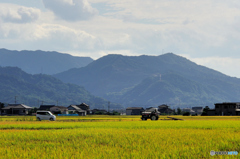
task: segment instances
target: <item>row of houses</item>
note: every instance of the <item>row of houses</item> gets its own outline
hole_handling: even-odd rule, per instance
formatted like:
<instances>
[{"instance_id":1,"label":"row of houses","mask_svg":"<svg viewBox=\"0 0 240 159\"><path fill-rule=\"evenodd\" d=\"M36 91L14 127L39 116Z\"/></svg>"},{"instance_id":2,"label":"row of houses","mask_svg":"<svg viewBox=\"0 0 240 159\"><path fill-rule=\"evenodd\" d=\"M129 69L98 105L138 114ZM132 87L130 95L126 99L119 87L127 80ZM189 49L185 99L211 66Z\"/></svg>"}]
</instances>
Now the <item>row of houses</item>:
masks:
<instances>
[{"instance_id":1,"label":"row of houses","mask_svg":"<svg viewBox=\"0 0 240 159\"><path fill-rule=\"evenodd\" d=\"M142 107L129 107L127 108L126 109L126 115L141 115L142 112L146 110ZM162 114L170 114L174 112L174 110L170 108L170 106L163 104L165 105L162 105L158 106L158 111ZM149 108L145 108L148 109L153 108L151 107Z\"/></svg>"},{"instance_id":2,"label":"row of houses","mask_svg":"<svg viewBox=\"0 0 240 159\"><path fill-rule=\"evenodd\" d=\"M90 110L91 112L89 105L83 103L79 105L71 105L67 107L62 106L48 105L42 105L36 110L46 110L50 111L54 114L77 114L81 116L85 116L88 114L90 114ZM31 113L34 108L23 104L8 104L8 106L1 109L0 115L27 115Z\"/></svg>"},{"instance_id":3,"label":"row of houses","mask_svg":"<svg viewBox=\"0 0 240 159\"><path fill-rule=\"evenodd\" d=\"M42 105L36 110L46 110L50 111L55 114L77 114L81 116L85 116L88 114L107 114L107 110L96 109L90 110L90 109L89 105L83 103L79 105L71 105L67 107L62 106L48 105ZM227 102L223 103L216 103L214 109L210 109L206 112L208 116L221 115L240 115L240 102L234 103L235 102L231 102L225 103ZM31 107L23 104L9 104L8 106L1 109L0 112L1 115L27 115L31 113L34 108ZM126 115L141 115L142 112L145 111L143 107L128 107L126 110ZM193 115L194 114L201 115L203 111L203 107L194 107L190 108L185 108L181 111L186 112L188 112ZM171 114L175 111L172 109L167 105L162 105L158 106L158 111L162 114Z\"/></svg>"},{"instance_id":4,"label":"row of houses","mask_svg":"<svg viewBox=\"0 0 240 159\"><path fill-rule=\"evenodd\" d=\"M221 116L228 115L240 115L240 102L225 102L223 103L215 103L215 107L216 108L207 110L206 115L211 116L216 116L223 115ZM190 108L184 108L183 107L182 112L188 112L192 115L201 115L203 112L204 108L202 107L194 107ZM142 115L140 114L144 111L143 107L130 107L126 109L126 115ZM172 114L174 110L170 109L170 107L166 105L161 105L159 106L158 107L158 111L162 114Z\"/></svg>"},{"instance_id":5,"label":"row of houses","mask_svg":"<svg viewBox=\"0 0 240 159\"><path fill-rule=\"evenodd\" d=\"M223 116L240 115L240 102L226 102L222 103L215 103L215 108L213 109L206 110L205 115L210 116ZM192 115L194 114L198 114L198 115L202 114L203 110L203 107L192 107L192 109L188 108L184 108L183 111L184 112L188 112Z\"/></svg>"},{"instance_id":6,"label":"row of houses","mask_svg":"<svg viewBox=\"0 0 240 159\"><path fill-rule=\"evenodd\" d=\"M143 107L128 107L126 110L126 115L141 115L142 112L145 111ZM188 112L193 115L194 114L201 115L203 111L203 107L194 107L190 108L185 108L181 111L186 112ZM162 114L170 114L174 113L174 110L170 108L170 106L163 104L165 105L162 105L158 106L158 111ZM147 108L145 109L150 109L148 108Z\"/></svg>"}]
</instances>

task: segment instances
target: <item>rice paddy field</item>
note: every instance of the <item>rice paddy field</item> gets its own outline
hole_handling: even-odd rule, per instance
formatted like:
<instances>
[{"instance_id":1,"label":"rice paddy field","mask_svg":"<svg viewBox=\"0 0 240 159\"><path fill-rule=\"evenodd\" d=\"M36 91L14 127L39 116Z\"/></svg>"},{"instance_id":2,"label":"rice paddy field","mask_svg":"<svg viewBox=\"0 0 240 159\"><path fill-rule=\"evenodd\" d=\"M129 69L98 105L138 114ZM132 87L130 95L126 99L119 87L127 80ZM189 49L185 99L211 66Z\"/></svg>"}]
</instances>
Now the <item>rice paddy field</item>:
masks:
<instances>
[{"instance_id":1,"label":"rice paddy field","mask_svg":"<svg viewBox=\"0 0 240 159\"><path fill-rule=\"evenodd\" d=\"M57 121L36 121L35 116L0 116L0 154L1 158L54 158L58 159L65 158L105 158L109 159L125 158L129 159L134 158L154 159L161 158L223 158L240 158L240 155L210 155L210 150L219 151L236 151L240 153L240 117L232 116L219 116L213 117L191 116L187 117L179 116L183 121L168 120L167 116L161 116L160 120L156 121L146 120L148 121L141 121L139 116L96 116L74 117L57 117Z\"/></svg>"}]
</instances>

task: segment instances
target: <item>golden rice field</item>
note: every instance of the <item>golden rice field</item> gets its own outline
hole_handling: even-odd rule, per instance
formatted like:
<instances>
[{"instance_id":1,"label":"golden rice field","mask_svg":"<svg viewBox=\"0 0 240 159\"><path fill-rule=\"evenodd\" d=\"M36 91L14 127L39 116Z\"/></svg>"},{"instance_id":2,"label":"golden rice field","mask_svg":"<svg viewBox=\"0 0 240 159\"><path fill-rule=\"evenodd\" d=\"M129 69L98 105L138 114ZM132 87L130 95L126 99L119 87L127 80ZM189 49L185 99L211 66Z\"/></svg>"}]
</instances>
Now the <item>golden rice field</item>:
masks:
<instances>
[{"instance_id":1,"label":"golden rice field","mask_svg":"<svg viewBox=\"0 0 240 159\"><path fill-rule=\"evenodd\" d=\"M240 152L240 117L235 117L231 116L225 117L203 117L199 116L188 117L178 116L185 121L167 120L166 116L161 116L161 120L155 121L141 121L139 116L97 116L75 117L57 117L57 121L36 121L35 117L12 117L2 116L0 119L0 157L8 159L11 158L57 158L55 159L64 158L101 158L105 159L130 158L142 158L146 159L157 158L195 158L240 158L240 154L236 155L219 155L211 156L209 151L236 151Z\"/></svg>"}]
</instances>

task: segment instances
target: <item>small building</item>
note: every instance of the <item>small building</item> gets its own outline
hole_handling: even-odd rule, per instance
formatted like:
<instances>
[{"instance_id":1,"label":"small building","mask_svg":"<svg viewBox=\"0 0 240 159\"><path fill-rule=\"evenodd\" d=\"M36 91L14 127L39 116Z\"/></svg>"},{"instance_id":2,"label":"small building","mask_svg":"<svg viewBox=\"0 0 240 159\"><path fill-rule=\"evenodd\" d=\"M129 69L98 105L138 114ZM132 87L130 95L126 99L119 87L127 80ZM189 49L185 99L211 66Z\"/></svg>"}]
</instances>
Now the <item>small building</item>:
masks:
<instances>
[{"instance_id":1,"label":"small building","mask_svg":"<svg viewBox=\"0 0 240 159\"><path fill-rule=\"evenodd\" d=\"M203 107L192 107L192 110L196 113L194 114L201 115L203 111Z\"/></svg>"},{"instance_id":2,"label":"small building","mask_svg":"<svg viewBox=\"0 0 240 159\"><path fill-rule=\"evenodd\" d=\"M50 108L50 111L54 114L68 114L68 108L63 106L54 106Z\"/></svg>"},{"instance_id":3,"label":"small building","mask_svg":"<svg viewBox=\"0 0 240 159\"><path fill-rule=\"evenodd\" d=\"M87 115L87 111L85 110L83 110L75 105L70 105L69 107L68 105L68 110L70 114L78 114L80 116L86 116Z\"/></svg>"},{"instance_id":4,"label":"small building","mask_svg":"<svg viewBox=\"0 0 240 159\"><path fill-rule=\"evenodd\" d=\"M158 106L158 111L162 114L170 114L174 112L171 108L170 110L170 107L167 105L163 104L163 105Z\"/></svg>"},{"instance_id":5,"label":"small building","mask_svg":"<svg viewBox=\"0 0 240 159\"><path fill-rule=\"evenodd\" d=\"M215 103L215 111L216 115L240 115L240 103Z\"/></svg>"},{"instance_id":6,"label":"small building","mask_svg":"<svg viewBox=\"0 0 240 159\"><path fill-rule=\"evenodd\" d=\"M128 107L126 110L126 115L141 115L144 110L143 107Z\"/></svg>"},{"instance_id":7,"label":"small building","mask_svg":"<svg viewBox=\"0 0 240 159\"><path fill-rule=\"evenodd\" d=\"M70 114L74 114L77 113L78 109L79 110L81 109L75 105L71 105L67 107Z\"/></svg>"},{"instance_id":8,"label":"small building","mask_svg":"<svg viewBox=\"0 0 240 159\"><path fill-rule=\"evenodd\" d=\"M215 109L213 109L209 111L208 112L209 115L214 113L212 112L215 112L215 115L240 115L240 102L235 103L233 102L228 102L224 103L215 103Z\"/></svg>"},{"instance_id":9,"label":"small building","mask_svg":"<svg viewBox=\"0 0 240 159\"><path fill-rule=\"evenodd\" d=\"M90 114L91 109L90 111L90 106L84 103L79 104L81 105L75 105L78 107L83 110L87 111L87 114Z\"/></svg>"},{"instance_id":10,"label":"small building","mask_svg":"<svg viewBox=\"0 0 240 159\"><path fill-rule=\"evenodd\" d=\"M207 115L210 116L215 116L216 114L215 113L215 109L210 109L207 111Z\"/></svg>"},{"instance_id":11,"label":"small building","mask_svg":"<svg viewBox=\"0 0 240 159\"><path fill-rule=\"evenodd\" d=\"M28 115L31 109L34 109L31 107L27 106L23 104L8 104L8 106L3 108L2 109L2 113L0 114L5 115Z\"/></svg>"},{"instance_id":12,"label":"small building","mask_svg":"<svg viewBox=\"0 0 240 159\"><path fill-rule=\"evenodd\" d=\"M190 108L183 108L182 112L183 111L184 112L188 112L192 115L196 114L195 113L195 111L194 111Z\"/></svg>"},{"instance_id":13,"label":"small building","mask_svg":"<svg viewBox=\"0 0 240 159\"><path fill-rule=\"evenodd\" d=\"M37 109L40 110L45 110L50 111L50 108L56 106L54 105L39 105L41 106Z\"/></svg>"}]
</instances>

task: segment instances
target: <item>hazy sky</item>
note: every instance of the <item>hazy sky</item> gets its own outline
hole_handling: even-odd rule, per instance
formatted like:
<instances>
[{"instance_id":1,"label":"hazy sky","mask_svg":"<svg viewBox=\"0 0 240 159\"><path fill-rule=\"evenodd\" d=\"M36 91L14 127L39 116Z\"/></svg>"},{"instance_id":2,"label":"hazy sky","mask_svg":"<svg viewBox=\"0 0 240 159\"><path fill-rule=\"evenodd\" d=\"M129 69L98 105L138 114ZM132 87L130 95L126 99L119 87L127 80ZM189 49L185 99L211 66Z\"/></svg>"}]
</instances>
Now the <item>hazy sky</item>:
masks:
<instances>
[{"instance_id":1,"label":"hazy sky","mask_svg":"<svg viewBox=\"0 0 240 159\"><path fill-rule=\"evenodd\" d=\"M234 77L240 77L240 0L234 0L153 0L50 0L0 0L0 48L4 48L12 50L34 50L57 51L79 56L89 56L95 59L108 54L139 55L160 55L167 52L172 52L176 54L181 55L197 63L214 69Z\"/></svg>"}]
</instances>

